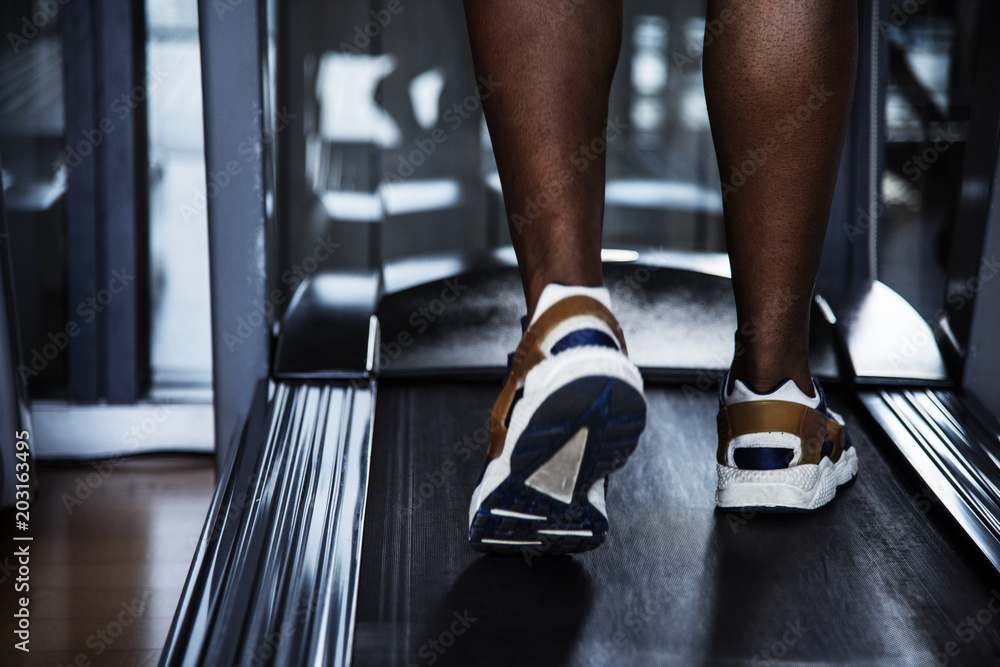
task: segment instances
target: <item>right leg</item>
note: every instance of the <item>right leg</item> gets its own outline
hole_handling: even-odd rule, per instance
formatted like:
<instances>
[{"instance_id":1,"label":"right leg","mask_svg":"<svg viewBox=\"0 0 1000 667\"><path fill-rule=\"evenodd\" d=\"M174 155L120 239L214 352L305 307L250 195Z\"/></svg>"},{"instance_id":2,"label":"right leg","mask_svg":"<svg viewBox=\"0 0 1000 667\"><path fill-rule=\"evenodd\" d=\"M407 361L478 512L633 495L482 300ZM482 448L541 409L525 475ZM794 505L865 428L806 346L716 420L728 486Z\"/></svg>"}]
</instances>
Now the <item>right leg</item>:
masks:
<instances>
[{"instance_id":1,"label":"right leg","mask_svg":"<svg viewBox=\"0 0 1000 667\"><path fill-rule=\"evenodd\" d=\"M808 323L812 293L829 214L853 94L857 44L856 3L849 0L709 0L707 16L725 26L704 52L705 93L724 191L724 213L738 320L737 345L731 380L740 379L757 391L767 391L789 377L807 395L813 394L808 358Z\"/></svg>"},{"instance_id":2,"label":"right leg","mask_svg":"<svg viewBox=\"0 0 1000 667\"><path fill-rule=\"evenodd\" d=\"M857 41L857 6L849 0L709 0L709 18L725 25L704 54L705 90L724 191L724 211L738 323L734 361L720 397L717 504L727 509L812 510L826 504L857 471L857 459L841 419L827 408L819 386L812 380L808 357L808 326L812 293L829 214L853 94Z\"/></svg>"},{"instance_id":3,"label":"right leg","mask_svg":"<svg viewBox=\"0 0 1000 667\"><path fill-rule=\"evenodd\" d=\"M611 299L602 284L600 253L605 181L604 155L580 152L605 133L610 87L621 42L622 0L468 0L465 4L476 74L495 82L495 89L482 101L493 144L512 236L527 302L528 326L511 362L509 376L491 414L490 446L485 467L470 504L470 541L477 550L504 553L568 553L588 550L601 544L606 536L605 477L628 458L645 424L645 405L639 371L626 356L623 335L609 309Z\"/></svg>"}]
</instances>

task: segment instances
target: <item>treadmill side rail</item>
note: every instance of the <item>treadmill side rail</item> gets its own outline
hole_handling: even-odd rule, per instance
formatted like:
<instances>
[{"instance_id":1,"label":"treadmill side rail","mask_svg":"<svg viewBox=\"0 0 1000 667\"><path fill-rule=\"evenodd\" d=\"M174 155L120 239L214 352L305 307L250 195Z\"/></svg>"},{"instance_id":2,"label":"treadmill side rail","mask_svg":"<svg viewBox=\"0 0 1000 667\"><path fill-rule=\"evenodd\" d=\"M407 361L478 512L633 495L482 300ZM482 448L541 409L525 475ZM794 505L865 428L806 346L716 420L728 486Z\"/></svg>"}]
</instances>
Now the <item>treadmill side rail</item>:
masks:
<instances>
[{"instance_id":1,"label":"treadmill side rail","mask_svg":"<svg viewBox=\"0 0 1000 667\"><path fill-rule=\"evenodd\" d=\"M256 392L250 419L222 474L161 659L160 666L253 664L300 665L346 665L351 655L376 388L373 380L355 380L328 383L280 382L268 388L262 381Z\"/></svg>"},{"instance_id":2,"label":"treadmill side rail","mask_svg":"<svg viewBox=\"0 0 1000 667\"><path fill-rule=\"evenodd\" d=\"M892 388L859 390L861 401L920 476L995 567L1000 571L1000 426L992 416L949 390Z\"/></svg>"}]
</instances>

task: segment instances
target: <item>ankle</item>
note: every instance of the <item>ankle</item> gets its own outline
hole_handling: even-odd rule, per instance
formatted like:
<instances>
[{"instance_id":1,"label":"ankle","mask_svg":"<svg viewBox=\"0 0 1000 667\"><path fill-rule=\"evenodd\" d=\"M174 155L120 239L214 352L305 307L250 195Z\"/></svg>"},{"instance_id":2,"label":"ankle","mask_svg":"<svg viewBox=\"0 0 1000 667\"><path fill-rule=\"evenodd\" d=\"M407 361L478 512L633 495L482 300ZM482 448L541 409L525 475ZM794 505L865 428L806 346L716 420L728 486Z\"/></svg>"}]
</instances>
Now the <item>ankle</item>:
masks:
<instances>
[{"instance_id":1,"label":"ankle","mask_svg":"<svg viewBox=\"0 0 1000 667\"><path fill-rule=\"evenodd\" d=\"M786 380L791 379L806 396L815 397L815 392L810 369L808 363L808 359L789 362L782 360L777 360L771 363L753 363L738 356L733 362L729 374L729 382L727 388L727 392L731 391L735 380L740 380L756 393L766 393L774 389Z\"/></svg>"},{"instance_id":2,"label":"ankle","mask_svg":"<svg viewBox=\"0 0 1000 667\"><path fill-rule=\"evenodd\" d=\"M589 291L594 288L603 289L603 284L600 278L574 277L564 277L560 279L552 279L546 277L526 284L525 292L527 307L527 322L531 322L536 314L542 294L549 285L559 285L566 288L588 288L580 292ZM597 299L603 301L603 298ZM548 303L543 305L552 305Z\"/></svg>"}]
</instances>

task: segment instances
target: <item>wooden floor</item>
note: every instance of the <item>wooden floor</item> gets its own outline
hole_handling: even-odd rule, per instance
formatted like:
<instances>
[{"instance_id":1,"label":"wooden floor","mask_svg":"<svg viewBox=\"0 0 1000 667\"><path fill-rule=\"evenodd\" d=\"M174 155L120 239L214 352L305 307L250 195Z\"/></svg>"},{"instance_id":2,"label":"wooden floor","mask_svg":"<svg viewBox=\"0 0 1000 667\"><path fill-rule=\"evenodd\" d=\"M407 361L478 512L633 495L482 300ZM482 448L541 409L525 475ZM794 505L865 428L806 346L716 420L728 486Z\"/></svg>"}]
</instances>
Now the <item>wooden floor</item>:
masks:
<instances>
[{"instance_id":1,"label":"wooden floor","mask_svg":"<svg viewBox=\"0 0 1000 667\"><path fill-rule=\"evenodd\" d=\"M157 663L214 490L213 458L202 456L163 456L122 459L94 465L38 468L39 493L30 510L30 542L15 542L14 511L0 512L0 588L2 592L0 666L60 666L67 665L132 667ZM20 593L14 591L19 565L13 552L23 544L30 544L30 655L14 649L14 613Z\"/></svg>"}]
</instances>

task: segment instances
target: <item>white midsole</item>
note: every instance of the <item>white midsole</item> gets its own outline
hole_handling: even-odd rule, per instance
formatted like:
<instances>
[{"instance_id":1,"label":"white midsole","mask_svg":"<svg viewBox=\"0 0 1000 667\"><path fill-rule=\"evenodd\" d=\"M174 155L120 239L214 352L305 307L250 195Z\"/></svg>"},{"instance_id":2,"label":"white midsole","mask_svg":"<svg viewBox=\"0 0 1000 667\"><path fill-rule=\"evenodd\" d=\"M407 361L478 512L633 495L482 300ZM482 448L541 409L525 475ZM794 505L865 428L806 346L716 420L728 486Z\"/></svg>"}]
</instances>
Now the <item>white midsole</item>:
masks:
<instances>
[{"instance_id":1,"label":"white midsole","mask_svg":"<svg viewBox=\"0 0 1000 667\"><path fill-rule=\"evenodd\" d=\"M824 505L832 499L838 486L851 480L858 471L858 460L854 447L846 450L839 461L834 463L828 458L823 458L819 464L805 464L777 470L745 470L717 464L719 480L716 496L718 506L725 508L750 507L777 507L810 510Z\"/></svg>"},{"instance_id":2,"label":"white midsole","mask_svg":"<svg viewBox=\"0 0 1000 667\"><path fill-rule=\"evenodd\" d=\"M583 377L602 376L619 379L643 394L643 381L638 369L630 360L619 351L601 347L583 347L565 351L538 364L530 371L525 379L523 396L514 408L501 455L489 462L482 480L473 493L469 513L469 527L481 503L510 475L510 459L514 447L510 445L517 442L535 412L547 398L564 386ZM603 493L603 484L598 492Z\"/></svg>"}]
</instances>

